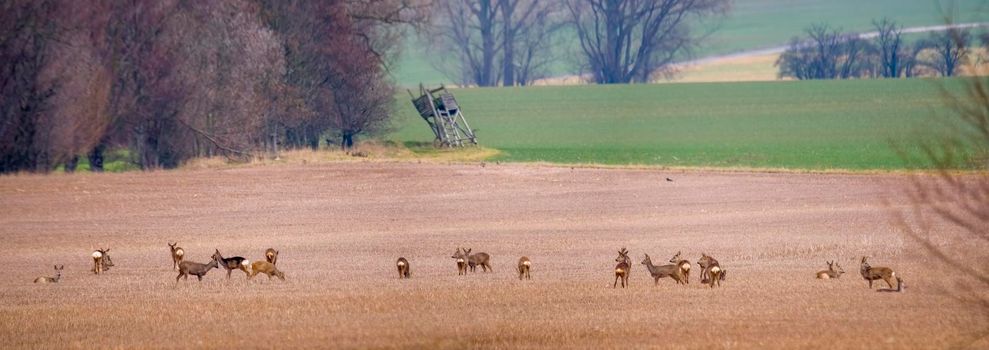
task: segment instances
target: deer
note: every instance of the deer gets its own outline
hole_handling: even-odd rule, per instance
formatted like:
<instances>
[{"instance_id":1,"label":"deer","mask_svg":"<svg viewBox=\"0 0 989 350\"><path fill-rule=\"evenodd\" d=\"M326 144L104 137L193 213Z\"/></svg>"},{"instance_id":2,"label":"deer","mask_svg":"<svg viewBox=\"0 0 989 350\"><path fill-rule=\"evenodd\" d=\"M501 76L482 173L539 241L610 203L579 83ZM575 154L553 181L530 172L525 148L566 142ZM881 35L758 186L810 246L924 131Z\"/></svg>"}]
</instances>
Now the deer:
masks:
<instances>
[{"instance_id":1,"label":"deer","mask_svg":"<svg viewBox=\"0 0 989 350\"><path fill-rule=\"evenodd\" d=\"M105 248L103 249L98 249L93 252L91 256L92 256L94 262L94 266L92 270L97 275L109 270L110 267L114 266L112 260L108 254L110 248Z\"/></svg>"},{"instance_id":2,"label":"deer","mask_svg":"<svg viewBox=\"0 0 989 350\"><path fill-rule=\"evenodd\" d=\"M473 273L478 265L482 267L483 272L493 272L489 262L491 256L486 253L482 252L475 254L471 254L472 249L468 248L469 249L464 250L465 255L467 258L467 262L471 272Z\"/></svg>"},{"instance_id":3,"label":"deer","mask_svg":"<svg viewBox=\"0 0 989 350\"><path fill-rule=\"evenodd\" d=\"M901 278L900 277L896 277L897 282L897 287L896 289L888 288L890 289L884 288L878 289L877 292L903 292L906 288Z\"/></svg>"},{"instance_id":4,"label":"deer","mask_svg":"<svg viewBox=\"0 0 989 350\"><path fill-rule=\"evenodd\" d=\"M846 272L843 269L840 265L833 261L825 261L828 266L828 270L821 270L816 273L816 279L835 279L840 278L840 276Z\"/></svg>"},{"instance_id":5,"label":"deer","mask_svg":"<svg viewBox=\"0 0 989 350\"><path fill-rule=\"evenodd\" d=\"M400 279L406 278L406 279L410 278L411 274L410 269L410 265L407 259L403 257L399 257L396 263Z\"/></svg>"},{"instance_id":6,"label":"deer","mask_svg":"<svg viewBox=\"0 0 989 350\"><path fill-rule=\"evenodd\" d=\"M278 257L279 251L275 250L272 248L267 248L265 252L265 257L267 262L269 262L274 265L277 263L277 259Z\"/></svg>"},{"instance_id":7,"label":"deer","mask_svg":"<svg viewBox=\"0 0 989 350\"><path fill-rule=\"evenodd\" d=\"M244 271L247 278L249 278L250 273L249 269L251 265L249 261L243 257L237 256L232 257L228 258L224 258L217 249L211 258L214 260L222 267L227 270L228 279L230 278L232 270L237 269Z\"/></svg>"},{"instance_id":8,"label":"deer","mask_svg":"<svg viewBox=\"0 0 989 350\"><path fill-rule=\"evenodd\" d=\"M468 267L466 254L462 253L462 248L457 248L454 254L451 258L456 259L458 270L458 275L466 275Z\"/></svg>"},{"instance_id":9,"label":"deer","mask_svg":"<svg viewBox=\"0 0 989 350\"><path fill-rule=\"evenodd\" d=\"M177 242L173 243L169 243L165 242L168 244L173 262L173 270L178 270L178 265L182 260L184 256L184 250L180 247L177 246Z\"/></svg>"},{"instance_id":10,"label":"deer","mask_svg":"<svg viewBox=\"0 0 989 350\"><path fill-rule=\"evenodd\" d=\"M642 263L647 269L654 279L655 285L658 285L659 278L670 277L678 284L684 284L682 270L678 264L674 264L658 266L652 264L651 259L646 253Z\"/></svg>"},{"instance_id":11,"label":"deer","mask_svg":"<svg viewBox=\"0 0 989 350\"><path fill-rule=\"evenodd\" d=\"M254 279L252 278L259 273L263 273L268 275L269 281L273 276L277 277L283 281L285 280L284 273L277 269L273 263L266 261L255 261L251 265L252 272L248 276L248 280Z\"/></svg>"},{"instance_id":12,"label":"deer","mask_svg":"<svg viewBox=\"0 0 989 350\"><path fill-rule=\"evenodd\" d=\"M623 247L618 252L618 257L614 260L619 263L615 267L615 281L613 284L613 288L617 288L617 284L620 278L623 288L626 288L627 286L630 270L631 265L627 249Z\"/></svg>"},{"instance_id":13,"label":"deer","mask_svg":"<svg viewBox=\"0 0 989 350\"><path fill-rule=\"evenodd\" d=\"M896 273L891 269L887 267L872 267L867 261L867 257L863 256L861 262L860 272L864 279L869 282L869 288L872 289L873 281L880 279L884 280L890 288L893 288L891 281L892 279L897 278Z\"/></svg>"},{"instance_id":14,"label":"deer","mask_svg":"<svg viewBox=\"0 0 989 350\"><path fill-rule=\"evenodd\" d=\"M701 283L703 284L707 283L712 289L717 284L720 288L720 281L724 280L727 272L722 268L717 260L710 256L702 253L702 258L696 263L702 268L701 277Z\"/></svg>"},{"instance_id":15,"label":"deer","mask_svg":"<svg viewBox=\"0 0 989 350\"><path fill-rule=\"evenodd\" d=\"M531 271L531 260L527 256L523 256L519 259L517 267L519 275L519 279L521 280L524 278L531 280L530 269Z\"/></svg>"},{"instance_id":16,"label":"deer","mask_svg":"<svg viewBox=\"0 0 989 350\"><path fill-rule=\"evenodd\" d=\"M668 262L673 263L680 267L681 273L683 276L683 284L689 284L689 278L691 265L689 261L685 259L681 259L681 251L678 251L677 254L672 257Z\"/></svg>"},{"instance_id":17,"label":"deer","mask_svg":"<svg viewBox=\"0 0 989 350\"><path fill-rule=\"evenodd\" d=\"M54 268L56 272L55 277L39 277L34 280L34 283L58 283L60 279L62 270L64 269L64 265L59 266L54 264Z\"/></svg>"},{"instance_id":18,"label":"deer","mask_svg":"<svg viewBox=\"0 0 989 350\"><path fill-rule=\"evenodd\" d=\"M179 279L183 277L188 281L188 275L195 275L198 279L201 282L204 275L211 269L219 267L216 259L212 259L209 263L205 264L189 261L183 261L178 264L179 273L176 279L176 284L178 283Z\"/></svg>"}]
</instances>

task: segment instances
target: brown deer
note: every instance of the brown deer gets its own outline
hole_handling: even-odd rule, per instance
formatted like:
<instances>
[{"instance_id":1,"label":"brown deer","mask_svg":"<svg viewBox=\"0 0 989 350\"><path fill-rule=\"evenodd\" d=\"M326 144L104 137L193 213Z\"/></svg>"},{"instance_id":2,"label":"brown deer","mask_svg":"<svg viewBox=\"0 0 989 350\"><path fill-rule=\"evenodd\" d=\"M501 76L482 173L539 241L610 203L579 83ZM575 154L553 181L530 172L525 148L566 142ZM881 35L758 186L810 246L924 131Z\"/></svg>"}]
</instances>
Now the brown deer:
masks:
<instances>
[{"instance_id":1,"label":"brown deer","mask_svg":"<svg viewBox=\"0 0 989 350\"><path fill-rule=\"evenodd\" d=\"M269 262L274 265L277 263L277 259L278 257L279 251L275 250L272 248L268 248L265 252L265 257L267 262Z\"/></svg>"},{"instance_id":2,"label":"brown deer","mask_svg":"<svg viewBox=\"0 0 989 350\"><path fill-rule=\"evenodd\" d=\"M628 281L630 270L631 265L630 260L627 249L623 247L622 249L618 251L619 254L615 261L619 263L615 266L615 281L613 284L613 288L617 288L617 284L620 278L623 288L626 288Z\"/></svg>"},{"instance_id":3,"label":"brown deer","mask_svg":"<svg viewBox=\"0 0 989 350\"><path fill-rule=\"evenodd\" d=\"M521 280L524 278L532 280L531 279L530 271L531 267L531 261L528 257L524 256L519 259L518 263L518 267L519 279Z\"/></svg>"},{"instance_id":4,"label":"brown deer","mask_svg":"<svg viewBox=\"0 0 989 350\"><path fill-rule=\"evenodd\" d=\"M177 242L173 243L168 243L170 251L173 261L173 270L178 270L178 265L182 260L184 256L184 250L180 247L177 246Z\"/></svg>"},{"instance_id":5,"label":"brown deer","mask_svg":"<svg viewBox=\"0 0 989 350\"><path fill-rule=\"evenodd\" d=\"M222 267L227 270L228 279L230 278L232 270L237 269L244 271L246 277L250 278L250 262L244 258L239 256L236 256L228 258L224 258L217 249L211 258L214 260Z\"/></svg>"},{"instance_id":6,"label":"brown deer","mask_svg":"<svg viewBox=\"0 0 989 350\"><path fill-rule=\"evenodd\" d=\"M840 276L846 272L843 269L840 265L833 261L827 261L826 263L828 266L828 270L821 270L816 273L816 279L835 279L840 278Z\"/></svg>"},{"instance_id":7,"label":"brown deer","mask_svg":"<svg viewBox=\"0 0 989 350\"><path fill-rule=\"evenodd\" d=\"M199 281L202 281L203 276L211 269L219 267L216 259L212 259L209 263L205 264L188 261L183 261L179 263L179 273L176 279L176 283L178 283L179 279L183 277L188 281L188 275L195 275Z\"/></svg>"},{"instance_id":8,"label":"brown deer","mask_svg":"<svg viewBox=\"0 0 989 350\"><path fill-rule=\"evenodd\" d=\"M888 288L890 289L882 288L877 290L877 292L903 292L906 288L906 287L900 277L896 277L897 283L898 281L897 287L896 289Z\"/></svg>"},{"instance_id":9,"label":"brown deer","mask_svg":"<svg viewBox=\"0 0 989 350\"><path fill-rule=\"evenodd\" d=\"M655 285L658 285L659 278L669 277L674 280L678 284L684 284L682 272L680 266L676 264L657 266L652 264L651 259L646 253L645 258L641 263L646 266L647 269L654 279Z\"/></svg>"},{"instance_id":10,"label":"brown deer","mask_svg":"<svg viewBox=\"0 0 989 350\"><path fill-rule=\"evenodd\" d=\"M701 277L701 283L703 284L707 283L712 289L717 284L720 288L720 281L724 280L727 272L722 268L717 260L710 256L702 253L702 258L696 263L702 268Z\"/></svg>"},{"instance_id":11,"label":"brown deer","mask_svg":"<svg viewBox=\"0 0 989 350\"><path fill-rule=\"evenodd\" d=\"M277 269L274 264L267 261L255 261L251 265L252 272L248 276L249 280L259 273L263 273L269 276L269 280L274 276L284 281L285 280L284 273Z\"/></svg>"},{"instance_id":12,"label":"brown deer","mask_svg":"<svg viewBox=\"0 0 989 350\"><path fill-rule=\"evenodd\" d=\"M869 282L870 289L872 289L872 285L874 280L882 279L886 282L889 288L893 288L891 281L892 279L896 278L896 273L891 269L887 267L872 267L867 261L867 257L863 256L861 263L860 272L864 279Z\"/></svg>"},{"instance_id":13,"label":"brown deer","mask_svg":"<svg viewBox=\"0 0 989 350\"><path fill-rule=\"evenodd\" d=\"M457 248L454 254L451 258L456 259L458 270L458 275L466 275L468 267L467 260L467 256L462 252L462 248Z\"/></svg>"},{"instance_id":14,"label":"brown deer","mask_svg":"<svg viewBox=\"0 0 989 350\"><path fill-rule=\"evenodd\" d=\"M681 273L683 276L683 284L689 284L689 278L691 265L689 261L685 259L681 259L681 253L679 250L678 253L669 260L669 262L675 264L680 267Z\"/></svg>"},{"instance_id":15,"label":"brown deer","mask_svg":"<svg viewBox=\"0 0 989 350\"><path fill-rule=\"evenodd\" d=\"M59 266L54 264L54 268L56 272L56 277L39 277L34 280L34 283L58 283L60 279L62 270L64 269L64 265Z\"/></svg>"},{"instance_id":16,"label":"brown deer","mask_svg":"<svg viewBox=\"0 0 989 350\"><path fill-rule=\"evenodd\" d=\"M407 259L403 257L399 257L396 263L400 279L405 278L410 278L411 274L410 269L410 265Z\"/></svg>"},{"instance_id":17,"label":"brown deer","mask_svg":"<svg viewBox=\"0 0 989 350\"><path fill-rule=\"evenodd\" d=\"M489 263L490 257L487 253L482 252L475 254L471 254L472 249L465 249L464 252L467 258L467 262L471 272L473 273L478 265L482 267L483 272L494 272Z\"/></svg>"},{"instance_id":18,"label":"brown deer","mask_svg":"<svg viewBox=\"0 0 989 350\"><path fill-rule=\"evenodd\" d=\"M108 254L110 248L106 248L102 249L97 249L92 253L92 257L94 262L94 266L92 270L96 274L100 274L104 272L109 270L110 267L114 266L112 260Z\"/></svg>"}]
</instances>

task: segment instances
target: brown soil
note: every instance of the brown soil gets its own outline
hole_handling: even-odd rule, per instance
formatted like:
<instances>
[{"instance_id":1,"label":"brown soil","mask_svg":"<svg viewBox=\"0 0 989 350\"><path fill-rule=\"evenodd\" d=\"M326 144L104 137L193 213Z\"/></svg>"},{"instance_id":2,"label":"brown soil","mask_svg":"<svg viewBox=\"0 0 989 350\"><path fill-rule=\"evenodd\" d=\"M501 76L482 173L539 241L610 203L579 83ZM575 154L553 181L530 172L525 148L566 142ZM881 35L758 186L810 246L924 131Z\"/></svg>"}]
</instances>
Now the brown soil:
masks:
<instances>
[{"instance_id":1,"label":"brown soil","mask_svg":"<svg viewBox=\"0 0 989 350\"><path fill-rule=\"evenodd\" d=\"M891 224L882 197L898 203L895 189L905 180L898 175L834 175L733 173L565 168L516 165L449 165L389 163L340 163L324 165L288 165L216 170L188 170L122 174L26 175L0 177L0 263L7 271L0 285L0 336L4 348L280 347L555 348L795 348L906 348L989 347L987 313L951 297L956 277L933 266ZM203 280L175 281L167 241L178 241L188 260L206 262L214 250L259 261L268 246L281 250L278 264L288 281L260 277L248 282L239 270L228 280L223 270L212 270ZM646 252L658 263L667 260L679 250L695 263L702 252L714 255L729 272L721 288L709 289L698 282L696 264L689 286L678 286L666 278L656 287L640 262ZM858 274L858 259L867 254L872 265L893 267L910 287L906 293L875 293ZM452 255L458 245L491 254L494 272L458 276ZM629 247L633 261L629 289L612 289L614 260L620 247ZM90 253L95 247L109 247L115 266L103 276L92 275ZM813 279L826 260L838 260L848 274L831 282ZM514 265L522 254L533 259L532 281L518 281ZM66 265L61 284L33 285L34 277L52 275L52 264ZM399 280L395 261L401 255L412 263L412 280ZM951 225L939 224L934 232L950 232Z\"/></svg>"}]
</instances>

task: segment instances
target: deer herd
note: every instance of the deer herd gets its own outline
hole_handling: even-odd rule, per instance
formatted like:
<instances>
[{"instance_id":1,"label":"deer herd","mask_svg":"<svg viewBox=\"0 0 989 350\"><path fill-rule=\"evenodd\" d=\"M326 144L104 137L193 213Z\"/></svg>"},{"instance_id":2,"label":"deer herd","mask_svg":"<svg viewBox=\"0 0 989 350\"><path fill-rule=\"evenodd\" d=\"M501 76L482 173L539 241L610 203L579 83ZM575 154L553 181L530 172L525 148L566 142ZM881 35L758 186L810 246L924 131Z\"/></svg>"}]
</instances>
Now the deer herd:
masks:
<instances>
[{"instance_id":1,"label":"deer herd","mask_svg":"<svg viewBox=\"0 0 989 350\"><path fill-rule=\"evenodd\" d=\"M267 274L268 278L277 277L284 281L286 275L276 267L279 251L271 248L264 251L264 260L252 261L240 256L224 257L217 248L206 264L185 260L185 251L175 243L167 243L173 264L173 270L177 270L176 282L193 274L200 282L210 269L221 267L226 270L228 280L234 270L242 270L249 281L259 273ZM683 258L679 250L665 265L654 265L649 255L645 254L641 262L654 280L654 284L658 285L660 279L668 277L679 285L689 284L691 265L690 261ZM889 287L876 290L880 292L902 292L905 287L903 281L890 267L873 267L867 262L868 257L862 257L860 271L863 279L867 281L871 290L874 281L882 279ZM479 265L483 272L494 272L490 262L491 256L485 252L472 253L472 248L457 248L451 258L456 260L458 275L466 275L469 271L473 273ZM702 253L700 259L696 262L700 269L700 283L711 287L720 286L726 277L727 270L712 256ZM632 263L627 248L621 248L615 261L613 288L617 288L620 281L622 288L627 288ZM99 275L106 272L114 265L109 255L110 248L95 249L91 254L93 261L92 273ZM836 261L826 261L828 269L819 271L815 275L817 279L828 280L840 278L845 272ZM517 270L519 280L531 279L532 262L526 255L518 259ZM411 263L404 257L398 257L396 264L400 280L411 278ZM55 277L42 276L35 279L33 283L56 283L60 281L64 265L55 265ZM894 290L892 282L895 278L897 284Z\"/></svg>"}]
</instances>

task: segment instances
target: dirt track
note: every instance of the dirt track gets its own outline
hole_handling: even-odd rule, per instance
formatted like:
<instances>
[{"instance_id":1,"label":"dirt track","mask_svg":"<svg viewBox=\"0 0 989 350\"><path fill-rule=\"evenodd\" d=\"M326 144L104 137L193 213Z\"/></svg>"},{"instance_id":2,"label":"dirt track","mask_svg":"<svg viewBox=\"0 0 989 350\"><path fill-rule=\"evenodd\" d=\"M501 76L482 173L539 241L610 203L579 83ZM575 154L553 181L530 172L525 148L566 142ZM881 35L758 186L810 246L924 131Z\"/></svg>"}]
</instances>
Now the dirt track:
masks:
<instances>
[{"instance_id":1,"label":"dirt track","mask_svg":"<svg viewBox=\"0 0 989 350\"><path fill-rule=\"evenodd\" d=\"M989 347L987 315L944 295L953 286L952 277L939 275L890 224L880 199L903 179L893 176L726 173L583 169L513 165L454 165L344 163L314 166L277 166L218 170L0 177L0 264L8 270L0 284L0 335L5 347L410 347L437 348L489 347L832 348L902 348ZM214 250L258 260L269 246L281 250L279 265L289 279L285 282L263 278L248 283L239 271L228 281L223 270L214 270L202 281L175 281L166 241L177 241L191 260L205 262ZM715 256L729 272L723 287L711 290L699 284L694 270L689 286L676 286L667 278L655 287L640 262L646 252L657 262L664 262L681 249L694 263L703 251ZM910 287L907 293L874 293L858 274L858 258L868 254L873 265L893 266ZM452 254L458 245L491 254L495 273L457 276ZM630 289L612 289L615 252L625 245L634 259ZM109 246L116 266L103 276L91 275L89 254L95 246ZM848 273L839 280L821 281L812 278L827 260L837 259ZM513 266L521 254L533 259L533 281L519 282ZM61 284L33 285L34 277L51 275L51 264L66 264ZM399 281L394 264L399 255L411 260L413 279Z\"/></svg>"}]
</instances>

